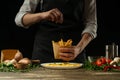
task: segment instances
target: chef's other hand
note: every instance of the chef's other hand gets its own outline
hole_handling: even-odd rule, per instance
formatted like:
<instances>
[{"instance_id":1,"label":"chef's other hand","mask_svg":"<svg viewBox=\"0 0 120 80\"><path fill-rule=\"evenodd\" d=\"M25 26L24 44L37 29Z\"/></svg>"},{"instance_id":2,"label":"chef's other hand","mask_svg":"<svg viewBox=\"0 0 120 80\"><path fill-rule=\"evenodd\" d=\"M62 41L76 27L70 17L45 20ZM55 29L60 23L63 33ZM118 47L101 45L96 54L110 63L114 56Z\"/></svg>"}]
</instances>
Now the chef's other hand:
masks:
<instances>
[{"instance_id":1,"label":"chef's other hand","mask_svg":"<svg viewBox=\"0 0 120 80\"><path fill-rule=\"evenodd\" d=\"M55 9L52 9L46 12L43 12L42 17L43 15L43 19L51 21L57 23L63 23L63 15L60 10L57 9L57 8L53 8Z\"/></svg>"}]
</instances>

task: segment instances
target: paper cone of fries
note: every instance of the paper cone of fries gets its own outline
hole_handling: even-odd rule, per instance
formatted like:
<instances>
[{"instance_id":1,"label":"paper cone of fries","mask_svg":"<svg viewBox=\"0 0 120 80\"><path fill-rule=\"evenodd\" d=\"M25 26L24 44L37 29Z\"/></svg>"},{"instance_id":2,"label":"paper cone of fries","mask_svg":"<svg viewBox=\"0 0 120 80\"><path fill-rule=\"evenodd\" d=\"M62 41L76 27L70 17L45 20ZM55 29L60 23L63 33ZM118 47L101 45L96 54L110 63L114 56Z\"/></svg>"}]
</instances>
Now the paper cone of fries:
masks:
<instances>
[{"instance_id":1,"label":"paper cone of fries","mask_svg":"<svg viewBox=\"0 0 120 80\"><path fill-rule=\"evenodd\" d=\"M72 46L72 40L70 39L66 41L68 42L64 42L61 38L61 40L57 42L53 41L52 42L53 47L54 57L56 59L60 59L59 52L60 54L59 49L61 47L68 47Z\"/></svg>"},{"instance_id":2,"label":"paper cone of fries","mask_svg":"<svg viewBox=\"0 0 120 80\"><path fill-rule=\"evenodd\" d=\"M59 47L60 47L58 43L54 41L52 41L53 48L54 56L55 59L60 59L59 56Z\"/></svg>"}]
</instances>

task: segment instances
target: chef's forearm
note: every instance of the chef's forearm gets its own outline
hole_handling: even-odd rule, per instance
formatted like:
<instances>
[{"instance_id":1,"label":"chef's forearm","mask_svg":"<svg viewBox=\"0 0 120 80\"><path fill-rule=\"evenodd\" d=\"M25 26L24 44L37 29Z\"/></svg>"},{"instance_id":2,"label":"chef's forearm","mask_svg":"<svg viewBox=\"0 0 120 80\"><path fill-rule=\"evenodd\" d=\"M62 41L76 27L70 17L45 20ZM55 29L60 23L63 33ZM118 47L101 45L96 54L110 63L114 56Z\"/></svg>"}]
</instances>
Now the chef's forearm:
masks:
<instances>
[{"instance_id":1,"label":"chef's forearm","mask_svg":"<svg viewBox=\"0 0 120 80\"><path fill-rule=\"evenodd\" d=\"M77 45L77 46L79 49L80 54L85 48L92 40L92 36L88 33L84 33L82 36L82 38L78 44Z\"/></svg>"},{"instance_id":2,"label":"chef's forearm","mask_svg":"<svg viewBox=\"0 0 120 80\"><path fill-rule=\"evenodd\" d=\"M24 26L31 26L31 25L39 22L43 19L41 15L41 13L31 14L32 13L28 13L24 15L22 19L22 22Z\"/></svg>"}]
</instances>

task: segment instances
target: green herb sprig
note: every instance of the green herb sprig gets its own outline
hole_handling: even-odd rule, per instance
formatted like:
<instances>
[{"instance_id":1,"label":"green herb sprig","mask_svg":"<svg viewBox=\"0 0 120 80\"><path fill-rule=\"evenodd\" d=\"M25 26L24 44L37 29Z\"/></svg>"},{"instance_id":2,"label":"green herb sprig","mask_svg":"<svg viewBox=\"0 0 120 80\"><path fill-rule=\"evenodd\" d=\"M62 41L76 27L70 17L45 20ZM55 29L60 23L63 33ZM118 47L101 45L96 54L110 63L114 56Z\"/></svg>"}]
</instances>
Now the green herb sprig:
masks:
<instances>
[{"instance_id":1,"label":"green herb sprig","mask_svg":"<svg viewBox=\"0 0 120 80\"><path fill-rule=\"evenodd\" d=\"M12 65L5 65L4 63L0 63L0 72L26 72L31 71L31 70L39 67L41 65L37 64L29 64L27 68L23 69L17 69L13 66L15 65L10 64Z\"/></svg>"},{"instance_id":2,"label":"green herb sprig","mask_svg":"<svg viewBox=\"0 0 120 80\"><path fill-rule=\"evenodd\" d=\"M94 70L101 71L105 68L103 67L108 65L109 64L104 64L101 66L97 66L97 65L86 60L83 67L87 70Z\"/></svg>"}]
</instances>

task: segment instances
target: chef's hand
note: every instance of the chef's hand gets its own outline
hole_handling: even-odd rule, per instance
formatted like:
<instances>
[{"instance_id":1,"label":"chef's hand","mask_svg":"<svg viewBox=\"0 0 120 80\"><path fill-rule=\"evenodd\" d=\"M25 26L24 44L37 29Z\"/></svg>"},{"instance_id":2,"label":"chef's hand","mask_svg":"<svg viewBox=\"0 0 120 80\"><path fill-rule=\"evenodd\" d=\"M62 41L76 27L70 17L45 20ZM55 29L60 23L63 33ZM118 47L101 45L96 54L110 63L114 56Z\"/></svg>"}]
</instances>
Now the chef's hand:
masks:
<instances>
[{"instance_id":1,"label":"chef's hand","mask_svg":"<svg viewBox=\"0 0 120 80\"><path fill-rule=\"evenodd\" d=\"M62 23L63 21L63 15L60 10L59 11L56 7L55 9L52 9L46 12L41 12L43 13L42 16L44 20L48 20L56 23Z\"/></svg>"},{"instance_id":2,"label":"chef's hand","mask_svg":"<svg viewBox=\"0 0 120 80\"><path fill-rule=\"evenodd\" d=\"M60 57L62 60L69 61L74 60L85 48L90 42L91 40L92 42L92 36L88 33L84 33L82 36L82 38L79 43L75 46L67 47L61 47L60 50Z\"/></svg>"},{"instance_id":3,"label":"chef's hand","mask_svg":"<svg viewBox=\"0 0 120 80\"><path fill-rule=\"evenodd\" d=\"M70 47L60 47L59 51L60 49L60 53L59 56L60 54L60 59L64 60L65 61L70 61L75 59L80 52L80 48L79 48L76 46L72 46Z\"/></svg>"}]
</instances>

